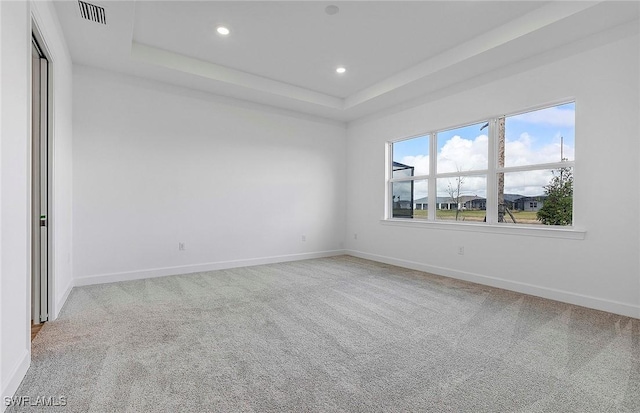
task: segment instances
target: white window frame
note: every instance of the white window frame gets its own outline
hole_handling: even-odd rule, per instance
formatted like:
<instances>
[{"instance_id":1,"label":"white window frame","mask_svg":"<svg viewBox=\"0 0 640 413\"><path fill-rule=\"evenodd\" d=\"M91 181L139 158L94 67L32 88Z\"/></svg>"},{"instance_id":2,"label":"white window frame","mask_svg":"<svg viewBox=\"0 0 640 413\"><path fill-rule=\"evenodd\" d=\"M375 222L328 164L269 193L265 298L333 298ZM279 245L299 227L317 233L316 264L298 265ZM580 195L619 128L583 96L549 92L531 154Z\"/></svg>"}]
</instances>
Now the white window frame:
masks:
<instances>
[{"instance_id":1,"label":"white window frame","mask_svg":"<svg viewBox=\"0 0 640 413\"><path fill-rule=\"evenodd\" d=\"M385 147L385 204L383 224L407 226L418 226L432 228L443 228L455 230L468 230L480 232L502 233L575 239L584 239L586 231L575 226L575 219L571 226L561 226L518 224L505 222L499 223L498 218L497 182L499 173L524 172L542 170L556 170L562 168L572 168L575 178L575 160L519 166L503 167L498 167L498 129L497 125L500 118L505 118L569 103L575 103L575 99L567 99L519 111L492 117L488 119L472 122L388 141ZM476 124L488 121L488 169L478 170L441 173L437 173L437 133ZM486 223L436 220L437 198L437 178L457 178L466 176L486 176L487 183L486 192ZM425 175L393 178L393 147L395 143L422 137L429 137L429 173ZM428 184L428 199L433 201L428 202L427 219L393 218L393 207L392 203L393 183L426 180Z\"/></svg>"}]
</instances>

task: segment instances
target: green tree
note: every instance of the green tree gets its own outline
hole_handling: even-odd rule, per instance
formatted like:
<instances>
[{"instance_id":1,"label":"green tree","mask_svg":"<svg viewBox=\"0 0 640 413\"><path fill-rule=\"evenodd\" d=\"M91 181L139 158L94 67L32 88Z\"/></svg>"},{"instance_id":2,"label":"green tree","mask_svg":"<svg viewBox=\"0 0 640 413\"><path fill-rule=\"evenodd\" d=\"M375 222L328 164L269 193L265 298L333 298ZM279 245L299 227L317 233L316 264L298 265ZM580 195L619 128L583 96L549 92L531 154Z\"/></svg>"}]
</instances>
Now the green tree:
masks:
<instances>
[{"instance_id":1,"label":"green tree","mask_svg":"<svg viewBox=\"0 0 640 413\"><path fill-rule=\"evenodd\" d=\"M547 196L542 207L537 213L537 219L546 225L572 225L573 187L573 176L571 168L561 168L553 172L553 176L547 186L544 186L545 192Z\"/></svg>"}]
</instances>

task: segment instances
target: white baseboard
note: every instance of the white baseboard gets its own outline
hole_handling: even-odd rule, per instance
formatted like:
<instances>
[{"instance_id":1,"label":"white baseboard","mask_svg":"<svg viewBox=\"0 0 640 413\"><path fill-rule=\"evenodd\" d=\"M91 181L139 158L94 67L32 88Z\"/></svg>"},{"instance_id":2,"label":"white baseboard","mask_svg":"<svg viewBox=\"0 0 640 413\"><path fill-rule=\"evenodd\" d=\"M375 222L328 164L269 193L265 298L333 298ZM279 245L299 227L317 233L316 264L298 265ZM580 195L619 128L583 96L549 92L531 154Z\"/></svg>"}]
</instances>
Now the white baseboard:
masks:
<instances>
[{"instance_id":1,"label":"white baseboard","mask_svg":"<svg viewBox=\"0 0 640 413\"><path fill-rule=\"evenodd\" d=\"M374 254L347 249L346 254L361 258L434 274L512 291L585 307L640 319L640 306L559 290L485 275L436 266Z\"/></svg>"},{"instance_id":2,"label":"white baseboard","mask_svg":"<svg viewBox=\"0 0 640 413\"><path fill-rule=\"evenodd\" d=\"M2 395L2 399L0 402L0 413L4 412L7 407L8 407L5 402L5 397L10 397L14 396L30 365L30 352L26 349L18 359L18 360L13 370L9 375L9 379L5 386L3 382Z\"/></svg>"},{"instance_id":3,"label":"white baseboard","mask_svg":"<svg viewBox=\"0 0 640 413\"><path fill-rule=\"evenodd\" d=\"M74 286L80 286L125 281L174 275L234 268L301 260L328 257L346 254L345 250L332 250L317 252L265 257L240 260L222 261L218 262L159 268L126 272L94 275L79 277L75 279Z\"/></svg>"}]
</instances>

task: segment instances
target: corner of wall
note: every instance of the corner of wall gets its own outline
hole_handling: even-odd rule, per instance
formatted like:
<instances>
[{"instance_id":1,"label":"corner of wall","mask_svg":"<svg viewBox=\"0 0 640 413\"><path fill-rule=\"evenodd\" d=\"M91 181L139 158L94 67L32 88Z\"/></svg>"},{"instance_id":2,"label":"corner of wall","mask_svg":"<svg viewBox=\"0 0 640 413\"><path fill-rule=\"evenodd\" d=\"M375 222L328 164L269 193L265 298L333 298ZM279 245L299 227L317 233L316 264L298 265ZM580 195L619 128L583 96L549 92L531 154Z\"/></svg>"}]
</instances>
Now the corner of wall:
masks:
<instances>
[{"instance_id":1,"label":"corner of wall","mask_svg":"<svg viewBox=\"0 0 640 413\"><path fill-rule=\"evenodd\" d=\"M49 321L52 321L58 318L60 312L68 298L74 286L74 279L71 279L67 284L63 291L65 291L55 300L54 305L49 316Z\"/></svg>"}]
</instances>

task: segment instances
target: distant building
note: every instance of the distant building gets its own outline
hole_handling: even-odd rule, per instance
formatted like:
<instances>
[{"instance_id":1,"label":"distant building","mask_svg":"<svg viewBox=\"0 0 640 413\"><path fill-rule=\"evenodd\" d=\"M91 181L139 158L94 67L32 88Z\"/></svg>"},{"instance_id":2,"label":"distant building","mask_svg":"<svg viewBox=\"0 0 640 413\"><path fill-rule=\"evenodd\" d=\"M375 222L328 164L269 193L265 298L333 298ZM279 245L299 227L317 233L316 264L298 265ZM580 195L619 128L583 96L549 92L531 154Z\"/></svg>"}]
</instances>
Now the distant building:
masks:
<instances>
[{"instance_id":1,"label":"distant building","mask_svg":"<svg viewBox=\"0 0 640 413\"><path fill-rule=\"evenodd\" d=\"M450 197L437 197L436 208L439 210L454 210L458 208L465 210L486 210L486 198L475 195L460 196L459 203L454 202ZM545 196L525 196L518 194L504 194L504 202L508 209L514 211L529 211L536 212L540 210L544 204ZM424 197L413 200L413 210L428 210L428 197ZM405 209L410 208L410 200L402 203L401 208Z\"/></svg>"},{"instance_id":2,"label":"distant building","mask_svg":"<svg viewBox=\"0 0 640 413\"><path fill-rule=\"evenodd\" d=\"M521 197L515 200L514 201L514 205L513 209L520 211L528 211L537 212L543 207L544 203L545 196L535 196L531 197Z\"/></svg>"},{"instance_id":3,"label":"distant building","mask_svg":"<svg viewBox=\"0 0 640 413\"><path fill-rule=\"evenodd\" d=\"M457 203L449 197L437 197L436 202L436 208L439 210L455 210L459 208L462 209L480 209L482 210L486 209L486 199L475 195L470 196L467 195L459 197L459 203ZM413 200L414 210L428 210L428 196Z\"/></svg>"},{"instance_id":4,"label":"distant building","mask_svg":"<svg viewBox=\"0 0 640 413\"><path fill-rule=\"evenodd\" d=\"M515 201L524 197L520 194L504 194L504 203L509 210L515 210Z\"/></svg>"},{"instance_id":5,"label":"distant building","mask_svg":"<svg viewBox=\"0 0 640 413\"><path fill-rule=\"evenodd\" d=\"M475 197L474 199L469 200L465 203L465 207L466 209L475 210L486 210L486 198L479 197Z\"/></svg>"}]
</instances>

